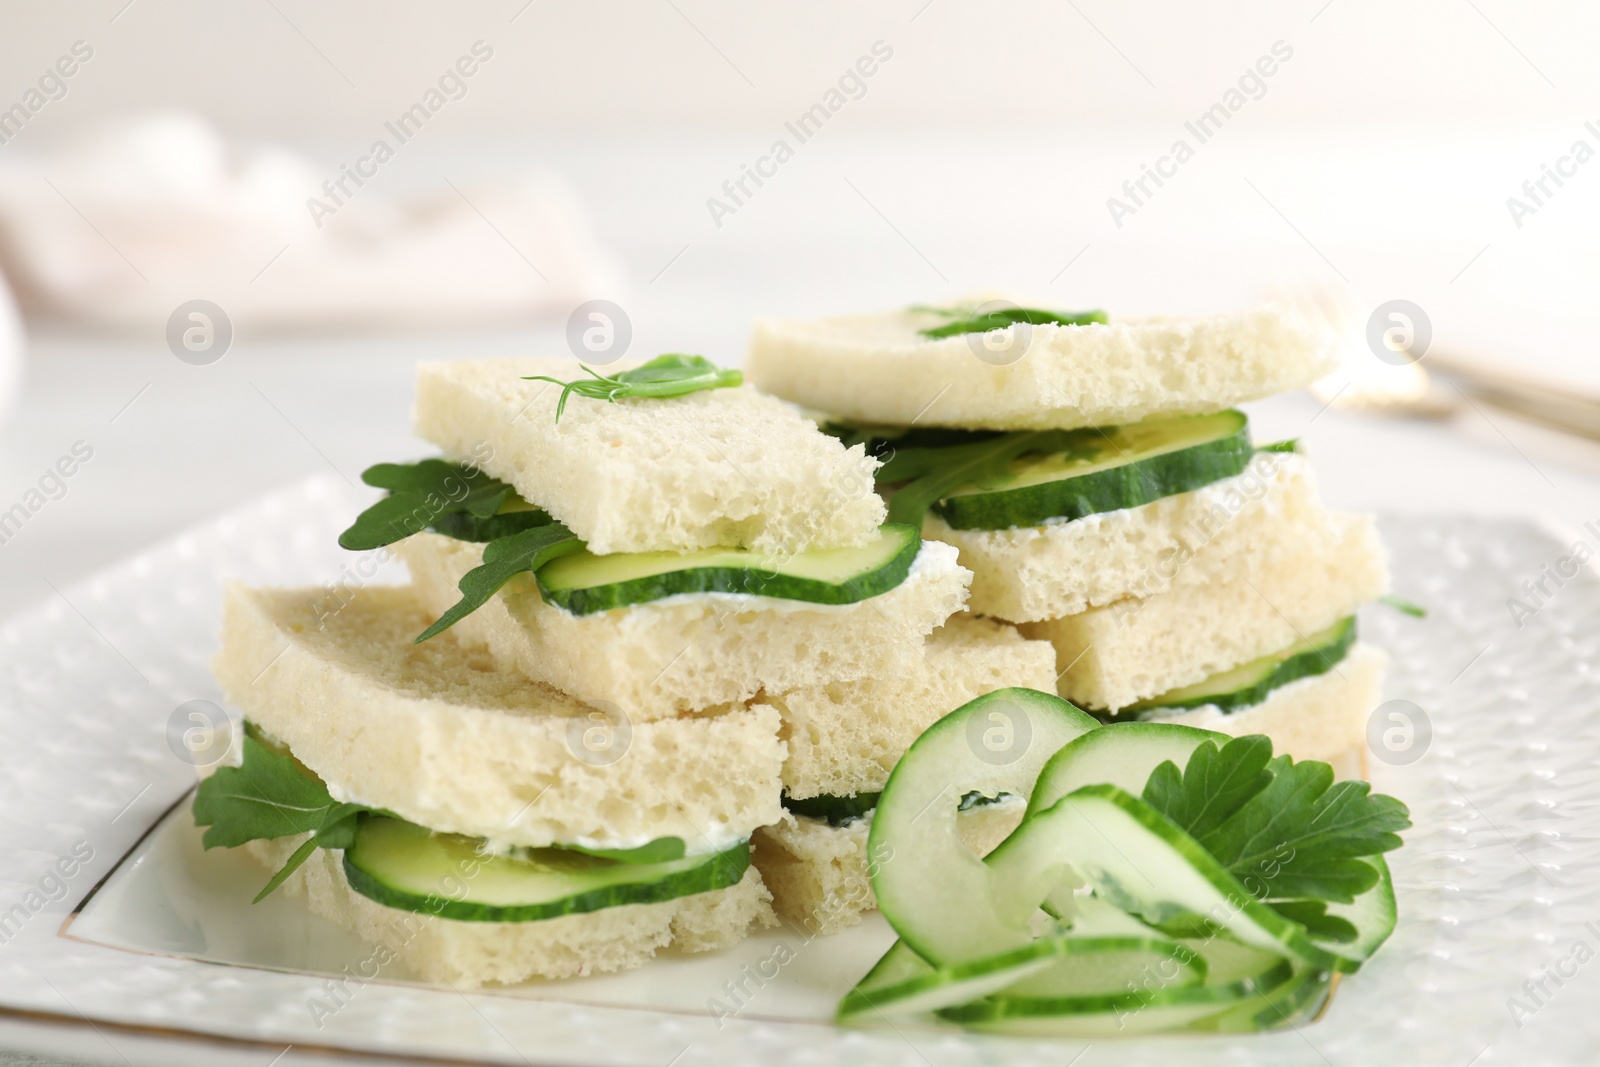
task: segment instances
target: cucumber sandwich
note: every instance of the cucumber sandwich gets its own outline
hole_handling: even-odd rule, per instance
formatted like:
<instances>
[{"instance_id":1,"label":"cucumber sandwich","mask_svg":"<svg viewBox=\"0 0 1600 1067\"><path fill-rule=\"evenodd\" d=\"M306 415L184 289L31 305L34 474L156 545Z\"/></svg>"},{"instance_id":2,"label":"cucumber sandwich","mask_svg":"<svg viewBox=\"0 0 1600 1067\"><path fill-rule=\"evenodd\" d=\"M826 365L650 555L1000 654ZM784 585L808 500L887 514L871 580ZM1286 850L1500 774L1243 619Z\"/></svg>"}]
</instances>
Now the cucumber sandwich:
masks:
<instances>
[{"instance_id":1,"label":"cucumber sandwich","mask_svg":"<svg viewBox=\"0 0 1600 1067\"><path fill-rule=\"evenodd\" d=\"M824 413L826 431L882 460L876 476L892 522L921 527L925 538L951 544L973 576L968 607L1055 647L1058 694L1103 718L1195 722L1223 732L1267 732L1295 756L1337 760L1362 743L1364 718L1378 699L1383 655L1354 641L1356 610L1388 592L1386 558L1370 518L1331 512L1321 501L1309 463L1294 442L1260 445L1236 403L1310 383L1333 362L1333 343L1288 307L1192 319L1120 320L1114 315L970 300L879 315L757 325L747 367L756 384Z\"/></svg>"},{"instance_id":2,"label":"cucumber sandwich","mask_svg":"<svg viewBox=\"0 0 1600 1067\"><path fill-rule=\"evenodd\" d=\"M969 575L950 546L921 540L918 527L885 522L886 508L873 490L877 460L822 433L790 406L724 378L713 387L670 397L568 394L559 382L594 382L571 360L525 359L423 364L418 374L415 431L444 450L446 458L374 467L366 480L390 492L346 531L341 543L358 550L392 545L410 569L418 594L436 617L428 637L448 627L489 648L497 662L592 701L617 704L639 719L663 718L814 683L883 674L886 664L917 665L925 638L964 603ZM626 387L635 373L657 380L678 367L691 379L712 365L698 357L668 356L611 376ZM418 495L441 504L417 512Z\"/></svg>"},{"instance_id":3,"label":"cucumber sandwich","mask_svg":"<svg viewBox=\"0 0 1600 1067\"><path fill-rule=\"evenodd\" d=\"M963 605L968 577L951 546L922 541L918 527L889 523L872 483L877 461L701 358L671 355L609 376L559 359L425 365L418 376L417 427L445 456L370 467L363 479L383 492L339 537L343 548L402 557L413 577L410 586L287 590L228 588L216 676L248 726L234 759L202 782L193 809L207 847L241 847L266 866L261 893L284 891L391 950L411 976L465 986L580 975L637 966L667 943L690 952L724 947L777 918L752 852L756 832L793 821L782 800L857 781L877 789L913 737L945 711L997 685L1049 684L1054 650L1001 624L974 620L939 629ZM797 890L778 902L790 916L807 903Z\"/></svg>"}]
</instances>

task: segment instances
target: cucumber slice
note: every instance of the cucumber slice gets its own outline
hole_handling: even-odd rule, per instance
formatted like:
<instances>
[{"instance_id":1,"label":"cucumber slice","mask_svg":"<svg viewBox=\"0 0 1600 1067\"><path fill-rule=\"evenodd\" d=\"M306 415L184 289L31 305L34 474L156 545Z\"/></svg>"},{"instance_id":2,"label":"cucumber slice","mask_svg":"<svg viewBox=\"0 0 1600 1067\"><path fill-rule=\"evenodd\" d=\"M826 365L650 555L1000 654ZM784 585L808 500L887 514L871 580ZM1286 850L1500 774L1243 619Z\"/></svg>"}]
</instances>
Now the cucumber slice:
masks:
<instances>
[{"instance_id":1,"label":"cucumber slice","mask_svg":"<svg viewBox=\"0 0 1600 1067\"><path fill-rule=\"evenodd\" d=\"M1273 983L1269 980L1286 958L1280 953L1266 951L1234 941L1224 934L1219 933L1212 937L1200 939L1180 939L1179 943L1198 954L1206 964L1206 985L1231 985L1249 980L1254 981L1258 988L1266 988Z\"/></svg>"},{"instance_id":2,"label":"cucumber slice","mask_svg":"<svg viewBox=\"0 0 1600 1067\"><path fill-rule=\"evenodd\" d=\"M1233 739L1228 735L1177 724L1126 722L1109 724L1064 746L1042 769L1029 802L1027 817L1052 807L1058 800L1087 785L1111 784L1136 797L1141 795L1154 769L1168 759L1181 768L1186 766L1196 747L1209 740L1221 745Z\"/></svg>"},{"instance_id":3,"label":"cucumber slice","mask_svg":"<svg viewBox=\"0 0 1600 1067\"><path fill-rule=\"evenodd\" d=\"M1282 650L1214 675L1200 682L1175 689L1129 706L1118 714L1142 714L1154 709L1184 709L1212 705L1225 713L1261 703L1274 689L1293 681L1326 673L1344 658L1356 640L1356 618L1351 616Z\"/></svg>"},{"instance_id":4,"label":"cucumber slice","mask_svg":"<svg viewBox=\"0 0 1600 1067\"><path fill-rule=\"evenodd\" d=\"M1353 941L1340 943L1319 939L1313 936L1312 940L1328 952L1345 962L1339 970L1352 971L1376 952L1392 933L1397 923L1397 910L1392 875L1383 855L1372 855L1361 858L1378 869L1380 879L1373 887L1348 904L1329 902L1326 906L1326 914L1346 920L1356 928L1357 936Z\"/></svg>"},{"instance_id":5,"label":"cucumber slice","mask_svg":"<svg viewBox=\"0 0 1600 1067\"><path fill-rule=\"evenodd\" d=\"M1137 798L1154 769L1167 759L1184 768L1196 747L1208 740L1224 745L1232 738L1218 733L1169 723L1126 722L1109 724L1068 744L1047 763L1040 773L1024 820L1053 806L1057 801L1085 786L1109 784ZM1354 941L1339 943L1306 934L1307 942L1338 962L1321 964L1345 971L1357 969L1392 934L1397 916L1391 873L1381 854L1361 857L1379 870L1379 882L1348 904L1326 903L1326 914L1352 924L1358 933ZM1211 925L1202 915L1173 915L1160 926L1170 934L1201 933ZM1043 906L1053 914L1060 887L1052 887Z\"/></svg>"},{"instance_id":6,"label":"cucumber slice","mask_svg":"<svg viewBox=\"0 0 1600 1067\"><path fill-rule=\"evenodd\" d=\"M363 817L353 845L344 853L344 870L352 889L385 906L461 921L502 922L534 921L626 904L653 903L731 886L742 878L750 860L747 843L722 852L659 863L626 863L560 848L520 850L509 857L480 855L476 838L436 833L411 823L384 817Z\"/></svg>"},{"instance_id":7,"label":"cucumber slice","mask_svg":"<svg viewBox=\"0 0 1600 1067\"><path fill-rule=\"evenodd\" d=\"M1278 957L1261 974L1230 983L1136 989L1112 995L1059 998L1025 998L1001 994L938 1011L940 1017L991 1032L1025 1036L1058 1037L1131 1036L1198 1027L1213 1018L1245 1006L1263 1007L1261 989L1281 989L1296 973L1290 961Z\"/></svg>"},{"instance_id":8,"label":"cucumber slice","mask_svg":"<svg viewBox=\"0 0 1600 1067\"><path fill-rule=\"evenodd\" d=\"M999 892L1006 894L1012 911L1032 910L1070 870L1082 878L1104 899L1156 927L1172 921L1189 926L1197 915L1208 919L1212 928L1247 946L1295 959L1309 966L1331 970L1354 970L1360 962L1337 955L1312 941L1304 928L1259 901L1204 849L1151 806L1115 785L1099 784L1080 787L1049 808L1027 816L1021 826L986 859Z\"/></svg>"},{"instance_id":9,"label":"cucumber slice","mask_svg":"<svg viewBox=\"0 0 1600 1067\"><path fill-rule=\"evenodd\" d=\"M1159 419L1094 431L1069 451L1026 455L1012 461L1004 477L952 489L933 509L954 529L1000 529L1041 525L1051 519L1075 520L1090 514L1140 506L1161 498L1193 490L1242 473L1254 455L1246 415L1230 409L1216 414Z\"/></svg>"},{"instance_id":10,"label":"cucumber slice","mask_svg":"<svg viewBox=\"0 0 1600 1067\"><path fill-rule=\"evenodd\" d=\"M892 771L881 795L869 835L869 855L893 855L893 860L878 865L871 879L880 910L911 949L935 965L954 965L1019 950L1034 941L1028 923L1044 893L1015 912L1000 913L993 903L1008 896L994 871L962 844L957 823L959 802L967 793L1029 795L1042 765L1066 743L1100 726L1065 700L1035 690L1012 688L985 694L943 717L918 737Z\"/></svg>"},{"instance_id":11,"label":"cucumber slice","mask_svg":"<svg viewBox=\"0 0 1600 1067\"><path fill-rule=\"evenodd\" d=\"M841 1023L869 1017L887 1017L920 1014L983 997L1055 964L1062 952L1063 938L1044 937L1018 949L939 968L929 963L899 939L842 1000L835 1016Z\"/></svg>"},{"instance_id":12,"label":"cucumber slice","mask_svg":"<svg viewBox=\"0 0 1600 1067\"><path fill-rule=\"evenodd\" d=\"M885 524L871 543L855 548L819 549L787 556L775 556L742 549L708 549L685 553L656 552L597 555L584 550L553 560L539 569L536 576L543 599L579 616L683 594L702 593L739 593L825 604L850 604L890 591L905 579L921 547L920 532L904 524Z\"/></svg>"},{"instance_id":13,"label":"cucumber slice","mask_svg":"<svg viewBox=\"0 0 1600 1067\"><path fill-rule=\"evenodd\" d=\"M1017 950L938 968L915 953L903 940L897 942L844 999L837 1012L841 1022L870 1015L889 1016L916 1014L956 1006L1002 991L1007 997L1017 994L1037 999L1061 999L1088 994L1115 996L1147 984L1154 973L1170 988L1199 984L1207 972L1199 953L1172 941L1104 903L1085 900L1070 930L1052 932ZM1168 966L1176 958L1184 962Z\"/></svg>"},{"instance_id":14,"label":"cucumber slice","mask_svg":"<svg viewBox=\"0 0 1600 1067\"><path fill-rule=\"evenodd\" d=\"M1251 1014L1266 1006L1260 999L1262 992L1280 990L1299 973L1285 957L1245 946L1221 936L1202 941L1160 942L1158 934L1101 901L1092 908L1080 905L1080 915L1111 926L1131 924L1154 936L1165 950L1152 961L1133 952L1097 960L1088 954L1059 961L1051 968L984 999L938 1012L947 1019L1010 1032L1062 1035L1151 1032L1204 1023L1252 1003ZM1186 959L1194 961L1185 972L1181 963ZM1080 918L1077 929L1092 925Z\"/></svg>"},{"instance_id":15,"label":"cucumber slice","mask_svg":"<svg viewBox=\"0 0 1600 1067\"><path fill-rule=\"evenodd\" d=\"M1315 1016L1331 993L1331 974L1313 969L1297 968L1275 986L1266 989L1264 982L1257 993L1242 998L1235 1007L1192 1023L1187 1029L1196 1032L1254 1032L1295 1025Z\"/></svg>"}]
</instances>

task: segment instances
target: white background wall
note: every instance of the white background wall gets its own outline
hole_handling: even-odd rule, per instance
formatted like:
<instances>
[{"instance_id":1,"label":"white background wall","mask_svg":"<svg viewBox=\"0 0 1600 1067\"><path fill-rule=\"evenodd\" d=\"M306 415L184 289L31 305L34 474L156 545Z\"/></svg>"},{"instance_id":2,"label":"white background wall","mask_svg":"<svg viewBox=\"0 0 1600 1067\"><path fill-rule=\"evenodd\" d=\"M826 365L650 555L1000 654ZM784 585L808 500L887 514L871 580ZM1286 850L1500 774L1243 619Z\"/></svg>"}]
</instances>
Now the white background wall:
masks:
<instances>
[{"instance_id":1,"label":"white background wall","mask_svg":"<svg viewBox=\"0 0 1600 1067\"><path fill-rule=\"evenodd\" d=\"M11 93L79 37L95 46L97 58L52 119L83 118L133 107L183 105L202 108L234 131L285 137L363 133L373 120L411 98L477 37L492 43L500 59L449 121L458 130L538 125L770 124L807 105L876 38L898 49L892 76L877 83L854 121L863 126L974 124L1017 126L1024 137L1028 124L1179 118L1216 95L1277 38L1297 49L1293 75L1276 83L1256 118L1294 123L1486 121L1591 113L1600 101L1600 76L1593 61L1600 9L1577 1L1517 4L1502 0L1303 0L1218 3L1013 0L904 0L736 3L725 0L507 0L491 3L262 0L98 0L88 3L7 0L0 60Z\"/></svg>"}]
</instances>

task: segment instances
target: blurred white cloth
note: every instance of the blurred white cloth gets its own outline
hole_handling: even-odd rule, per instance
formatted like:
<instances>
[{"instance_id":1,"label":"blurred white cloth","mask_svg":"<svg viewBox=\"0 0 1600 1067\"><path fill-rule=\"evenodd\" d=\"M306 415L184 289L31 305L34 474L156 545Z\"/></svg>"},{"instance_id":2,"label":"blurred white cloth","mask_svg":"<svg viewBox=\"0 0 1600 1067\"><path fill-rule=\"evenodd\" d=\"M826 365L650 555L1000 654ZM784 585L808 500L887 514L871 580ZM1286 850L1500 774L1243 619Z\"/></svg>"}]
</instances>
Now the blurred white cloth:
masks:
<instances>
[{"instance_id":1,"label":"blurred white cloth","mask_svg":"<svg viewBox=\"0 0 1600 1067\"><path fill-rule=\"evenodd\" d=\"M560 181L542 176L455 187L446 183L429 195L401 200L384 191L380 171L360 188L347 178L343 195L323 188L343 170L322 171L285 149L229 144L203 120L187 114L145 116L104 129L55 154L0 158L0 263L27 313L129 331L163 327L176 306L196 298L214 301L234 322L260 330L321 328L390 329L523 318L544 312L564 314L580 301L610 292L611 274L573 196ZM335 210L314 214L307 202L313 197Z\"/></svg>"}]
</instances>

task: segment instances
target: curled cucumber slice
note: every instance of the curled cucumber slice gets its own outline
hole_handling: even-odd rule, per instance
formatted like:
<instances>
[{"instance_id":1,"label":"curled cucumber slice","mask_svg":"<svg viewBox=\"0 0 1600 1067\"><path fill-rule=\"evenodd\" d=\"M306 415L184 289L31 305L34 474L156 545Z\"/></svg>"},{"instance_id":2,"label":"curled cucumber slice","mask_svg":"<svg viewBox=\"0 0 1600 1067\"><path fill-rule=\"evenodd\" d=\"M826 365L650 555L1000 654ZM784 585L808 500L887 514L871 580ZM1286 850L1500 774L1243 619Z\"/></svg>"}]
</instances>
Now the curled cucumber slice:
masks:
<instances>
[{"instance_id":1,"label":"curled cucumber slice","mask_svg":"<svg viewBox=\"0 0 1600 1067\"><path fill-rule=\"evenodd\" d=\"M985 959L1026 948L1035 940L1028 924L1040 900L1004 913L994 905L1009 898L992 869L963 845L956 820L961 801L968 793L1029 795L1041 767L1062 745L1099 727L1099 723L1056 695L1015 687L985 694L947 715L925 731L896 765L880 795L869 838L869 854L893 857L877 866L871 882L881 911L910 949L937 967Z\"/></svg>"},{"instance_id":2,"label":"curled cucumber slice","mask_svg":"<svg viewBox=\"0 0 1600 1067\"><path fill-rule=\"evenodd\" d=\"M1051 967L1061 954L1062 938L1044 937L1018 949L943 967L928 963L903 941L897 941L866 976L841 1000L836 1018L842 1022L925 1013L980 998Z\"/></svg>"},{"instance_id":3,"label":"curled cucumber slice","mask_svg":"<svg viewBox=\"0 0 1600 1067\"><path fill-rule=\"evenodd\" d=\"M1200 925L1219 931L1247 946L1295 959L1310 967L1331 970L1354 969L1360 962L1334 954L1311 940L1305 929L1257 900L1243 885L1196 842L1148 804L1113 784L1084 785L1043 811L1028 816L1015 833L986 858L1014 908L1043 901L1069 870L1076 873L1103 899L1155 926Z\"/></svg>"}]
</instances>

